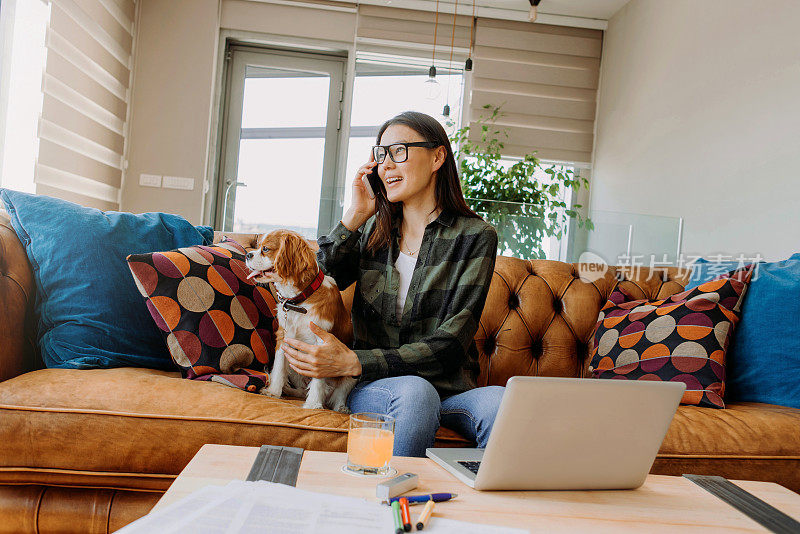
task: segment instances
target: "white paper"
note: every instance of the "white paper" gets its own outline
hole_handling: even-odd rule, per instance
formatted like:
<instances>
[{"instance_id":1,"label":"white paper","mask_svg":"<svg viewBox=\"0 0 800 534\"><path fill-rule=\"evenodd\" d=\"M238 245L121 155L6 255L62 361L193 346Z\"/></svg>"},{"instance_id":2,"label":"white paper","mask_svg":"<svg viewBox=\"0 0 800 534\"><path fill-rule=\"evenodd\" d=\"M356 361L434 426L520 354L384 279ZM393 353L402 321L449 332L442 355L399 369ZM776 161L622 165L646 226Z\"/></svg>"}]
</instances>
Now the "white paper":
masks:
<instances>
[{"instance_id":1,"label":"white paper","mask_svg":"<svg viewBox=\"0 0 800 534\"><path fill-rule=\"evenodd\" d=\"M234 481L223 487L209 486L197 491L173 504L143 517L117 532L124 534L141 534L153 532L205 534L243 534L255 533L286 534L314 534L322 532L326 534L366 534L394 532L392 512L388 506L362 499L312 492L289 486L262 481L254 482ZM435 517L435 512L424 531L436 534L519 534L527 531L518 529L470 523Z\"/></svg>"},{"instance_id":2,"label":"white paper","mask_svg":"<svg viewBox=\"0 0 800 534\"><path fill-rule=\"evenodd\" d=\"M150 513L118 530L116 534L136 534L148 532L167 532L173 530L194 516L201 514L206 510L213 509L228 498L229 494L225 488L217 486L206 486L175 503Z\"/></svg>"}]
</instances>

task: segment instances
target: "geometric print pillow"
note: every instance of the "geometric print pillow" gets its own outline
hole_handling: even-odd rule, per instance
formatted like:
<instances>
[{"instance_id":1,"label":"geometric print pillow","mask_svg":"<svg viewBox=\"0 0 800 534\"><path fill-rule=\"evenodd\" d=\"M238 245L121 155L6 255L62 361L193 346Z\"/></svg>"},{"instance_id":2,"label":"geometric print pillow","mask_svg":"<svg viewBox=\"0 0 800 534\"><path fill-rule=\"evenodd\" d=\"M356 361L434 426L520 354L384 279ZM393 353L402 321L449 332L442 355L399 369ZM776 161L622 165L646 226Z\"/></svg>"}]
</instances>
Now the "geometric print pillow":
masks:
<instances>
[{"instance_id":1,"label":"geometric print pillow","mask_svg":"<svg viewBox=\"0 0 800 534\"><path fill-rule=\"evenodd\" d=\"M128 265L137 287L144 298L152 318L162 333L173 361L179 367L184 378L217 382L255 393L268 384L267 366L275 351L276 303L271 293L247 278L250 272L244 262L246 250L234 240L227 240L212 246L197 245L170 251L131 255L127 257Z\"/></svg>"},{"instance_id":2,"label":"geometric print pillow","mask_svg":"<svg viewBox=\"0 0 800 534\"><path fill-rule=\"evenodd\" d=\"M594 378L684 382L686 387L681 403L691 405L724 408L725 372L725 356L741 314L741 307L752 272L751 265L723 275L692 289L661 300L650 301L645 299L635 300L617 285L600 313L591 340L591 364L589 368Z\"/></svg>"}]
</instances>

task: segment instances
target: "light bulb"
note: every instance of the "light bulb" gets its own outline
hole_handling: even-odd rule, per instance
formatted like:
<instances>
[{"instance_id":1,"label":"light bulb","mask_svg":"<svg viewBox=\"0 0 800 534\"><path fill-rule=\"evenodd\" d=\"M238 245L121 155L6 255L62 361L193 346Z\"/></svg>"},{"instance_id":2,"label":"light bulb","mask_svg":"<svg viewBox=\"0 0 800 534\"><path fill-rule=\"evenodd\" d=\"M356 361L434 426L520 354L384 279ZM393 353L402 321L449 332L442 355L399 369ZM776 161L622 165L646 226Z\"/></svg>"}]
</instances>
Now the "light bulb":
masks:
<instances>
[{"instance_id":1,"label":"light bulb","mask_svg":"<svg viewBox=\"0 0 800 534\"><path fill-rule=\"evenodd\" d=\"M436 68L432 65L429 70L429 78L424 82L426 98L430 100L434 100L438 99L441 94L441 86L436 79Z\"/></svg>"},{"instance_id":2,"label":"light bulb","mask_svg":"<svg viewBox=\"0 0 800 534\"><path fill-rule=\"evenodd\" d=\"M427 99L432 100L436 100L440 97L442 90L441 86L437 80L433 77L429 77L424 83L425 89L425 94Z\"/></svg>"}]
</instances>

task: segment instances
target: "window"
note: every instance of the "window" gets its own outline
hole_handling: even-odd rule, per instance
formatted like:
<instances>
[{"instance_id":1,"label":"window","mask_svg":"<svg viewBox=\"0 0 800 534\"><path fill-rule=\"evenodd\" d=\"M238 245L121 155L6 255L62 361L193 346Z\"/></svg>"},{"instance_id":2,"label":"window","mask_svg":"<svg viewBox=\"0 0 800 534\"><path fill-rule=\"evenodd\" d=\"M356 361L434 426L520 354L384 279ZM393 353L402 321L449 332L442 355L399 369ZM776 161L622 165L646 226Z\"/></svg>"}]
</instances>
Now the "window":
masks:
<instances>
[{"instance_id":1,"label":"window","mask_svg":"<svg viewBox=\"0 0 800 534\"><path fill-rule=\"evenodd\" d=\"M50 15L49 3L39 0L3 0L0 4L0 99L0 186L28 192L34 192L34 168L38 147L38 119L42 109L42 77L46 58L45 35Z\"/></svg>"},{"instance_id":2,"label":"window","mask_svg":"<svg viewBox=\"0 0 800 534\"><path fill-rule=\"evenodd\" d=\"M217 223L224 231L265 233L278 228L289 228L311 239L328 230L336 216L332 196L335 168L339 143L339 118L345 63L342 57L261 50L238 46L231 49L230 79L224 149L221 164L221 179L217 193Z\"/></svg>"},{"instance_id":3,"label":"window","mask_svg":"<svg viewBox=\"0 0 800 534\"><path fill-rule=\"evenodd\" d=\"M250 69L245 79L237 180L249 186L236 197L233 231L259 233L279 228L290 228L310 238L315 238L320 202L319 196L299 196L295 192L319 190L322 171L330 76L306 76L297 71L286 77L287 71L260 68ZM285 200L303 198L303 202L289 202ZM285 103L281 105L269 104L275 100Z\"/></svg>"},{"instance_id":4,"label":"window","mask_svg":"<svg viewBox=\"0 0 800 534\"><path fill-rule=\"evenodd\" d=\"M529 205L512 202L498 201L492 198L483 199L469 198L468 194L467 203L496 227L500 241L498 254L527 259L536 258L534 247L529 238L519 239L523 235L533 236L542 230L542 217L531 217L529 214L533 208ZM569 234L570 224L563 224L563 234L561 238L545 234L541 239L541 248L546 259L566 261L567 253L567 245L570 238ZM547 186L553 182L552 175L544 171L552 167L556 172L575 171L574 167L565 163L542 162L542 168L536 170L531 179ZM572 206L572 189L561 186L557 198L568 206ZM519 161L519 158L501 157L497 163L506 170ZM550 210L544 216L550 215L554 210L561 219L565 216L565 208Z\"/></svg>"},{"instance_id":5,"label":"window","mask_svg":"<svg viewBox=\"0 0 800 534\"><path fill-rule=\"evenodd\" d=\"M393 56L380 57L376 53L366 57L357 55L356 75L354 84L350 134L346 175L343 181L343 207L345 212L350 205L352 197L352 181L358 168L369 160L371 146L375 144L376 135L382 123L401 112L410 110L422 112L438 118L450 135L461 123L463 84L463 71L456 70L449 71L445 68L437 67L438 94L430 94L427 85L428 69L419 58L405 58ZM442 112L449 96L450 118L455 121L455 126L447 129Z\"/></svg>"},{"instance_id":6,"label":"window","mask_svg":"<svg viewBox=\"0 0 800 534\"><path fill-rule=\"evenodd\" d=\"M564 234L561 239L554 236L546 236L542 241L543 248L546 254L546 259L565 261L566 251L566 245L569 238L568 232L569 225L565 224L563 228ZM548 184L552 183L552 175L543 171L552 165L556 172L561 172L570 171L575 172L575 168L570 164L546 162L542 162L542 167L534 173L533 178L536 181L544 184ZM569 188L562 187L559 192L558 200L571 207L573 199L573 191ZM516 159L502 158L500 163L507 169L517 161ZM561 209L559 214L563 216L563 209Z\"/></svg>"},{"instance_id":7,"label":"window","mask_svg":"<svg viewBox=\"0 0 800 534\"><path fill-rule=\"evenodd\" d=\"M340 125L347 121L340 115L344 89L344 59L339 57L252 48L232 45L223 153L220 164L222 179L217 190L216 224L225 230L264 233L276 228L291 228L312 239L328 231L350 205L352 195L351 184L357 168L366 162L380 126L386 120L404 111L415 110L437 117L447 129L442 111L449 99L450 116L455 122L448 134L461 123L463 76L460 70L449 71L438 62L437 91L430 95L426 59L358 53L354 81L350 139L340 140ZM347 154L346 177L334 176L345 150Z\"/></svg>"}]
</instances>

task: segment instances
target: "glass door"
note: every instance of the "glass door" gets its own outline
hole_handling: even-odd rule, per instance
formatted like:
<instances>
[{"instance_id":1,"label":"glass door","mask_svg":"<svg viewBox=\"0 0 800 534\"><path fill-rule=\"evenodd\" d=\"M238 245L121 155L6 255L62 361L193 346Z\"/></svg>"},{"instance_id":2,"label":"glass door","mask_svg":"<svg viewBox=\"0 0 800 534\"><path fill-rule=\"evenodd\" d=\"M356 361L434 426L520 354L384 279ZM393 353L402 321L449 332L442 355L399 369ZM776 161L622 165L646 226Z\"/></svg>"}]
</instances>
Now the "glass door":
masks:
<instances>
[{"instance_id":1,"label":"glass door","mask_svg":"<svg viewBox=\"0 0 800 534\"><path fill-rule=\"evenodd\" d=\"M227 112L225 118L216 216L217 226L225 231L252 233L264 233L277 228L290 228L313 240L328 231L334 223L334 179L340 126L345 62L343 58L314 57L298 53L234 48L230 56Z\"/></svg>"}]
</instances>

